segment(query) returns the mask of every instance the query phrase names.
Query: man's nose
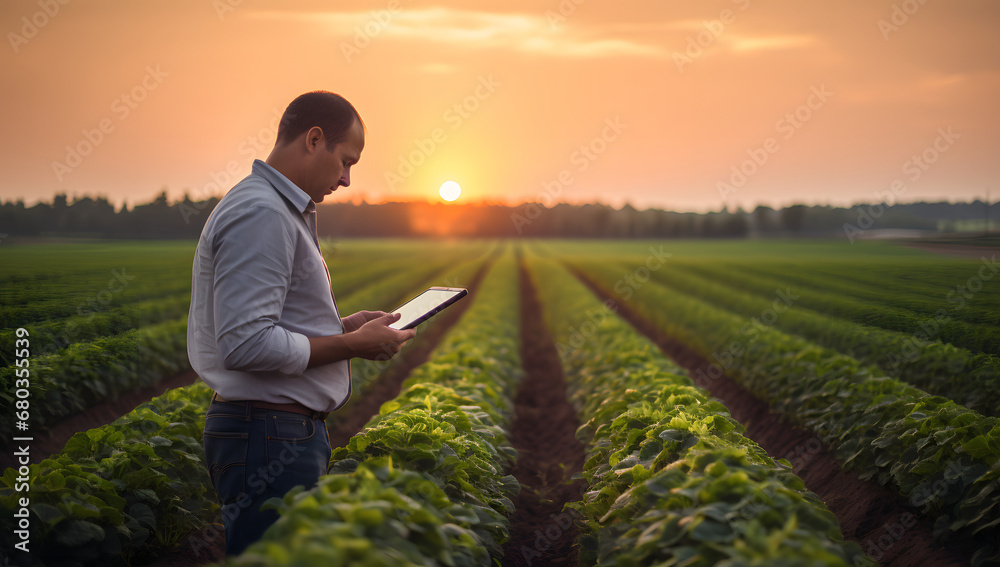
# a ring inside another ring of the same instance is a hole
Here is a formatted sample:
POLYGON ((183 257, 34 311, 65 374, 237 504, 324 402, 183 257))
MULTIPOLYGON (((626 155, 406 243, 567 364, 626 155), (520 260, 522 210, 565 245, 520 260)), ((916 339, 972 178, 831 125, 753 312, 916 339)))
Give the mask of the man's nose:
POLYGON ((345 169, 344 173, 340 179, 340 185, 346 187, 350 185, 350 173, 349 169, 345 169))

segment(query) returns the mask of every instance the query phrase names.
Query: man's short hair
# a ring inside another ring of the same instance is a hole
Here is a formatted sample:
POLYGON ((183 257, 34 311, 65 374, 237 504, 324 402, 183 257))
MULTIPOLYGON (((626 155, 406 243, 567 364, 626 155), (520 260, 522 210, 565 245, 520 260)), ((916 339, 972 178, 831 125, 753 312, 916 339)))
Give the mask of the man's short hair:
POLYGON ((345 140, 349 131, 355 120, 359 121, 364 126, 362 119, 352 104, 338 94, 327 91, 313 91, 299 96, 292 101, 285 110, 280 121, 277 134, 277 144, 280 145, 292 141, 315 126, 321 128, 325 136, 327 150, 332 152, 337 144, 345 140))

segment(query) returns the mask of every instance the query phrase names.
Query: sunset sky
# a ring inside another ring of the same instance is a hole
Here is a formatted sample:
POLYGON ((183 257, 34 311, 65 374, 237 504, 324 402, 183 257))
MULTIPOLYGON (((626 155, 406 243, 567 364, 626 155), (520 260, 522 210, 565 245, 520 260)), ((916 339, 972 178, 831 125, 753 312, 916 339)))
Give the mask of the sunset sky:
POLYGON ((253 158, 268 156, 281 110, 299 93, 320 89, 338 92, 353 102, 368 126, 366 146, 349 187, 331 196, 337 200, 439 200, 437 189, 446 180, 458 181, 464 191, 460 200, 599 202, 690 211, 798 203, 843 205, 885 199, 894 181, 897 201, 976 199, 992 186, 992 199, 1000 196, 1000 3, 983 0, 720 0, 706 1, 508 0, 501 2, 186 0, 151 2, 80 0, 3 1, 0 16, 6 43, 0 51, 3 74, 0 198, 33 203, 62 191, 71 196, 104 195, 117 204, 147 202, 164 188, 172 199, 221 195, 248 172, 253 158))

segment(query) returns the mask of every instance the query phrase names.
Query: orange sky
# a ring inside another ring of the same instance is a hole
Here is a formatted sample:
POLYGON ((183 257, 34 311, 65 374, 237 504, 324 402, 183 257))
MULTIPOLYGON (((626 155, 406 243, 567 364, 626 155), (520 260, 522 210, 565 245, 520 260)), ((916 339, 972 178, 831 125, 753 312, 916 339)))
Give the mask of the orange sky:
POLYGON ((443 2, 411 0, 284 2, 257 0, 173 0, 169 2, 6 0, 0 5, 0 20, 7 42, 0 51, 3 73, 0 199, 49 200, 54 193, 105 195, 114 202, 145 203, 165 187, 172 198, 221 194, 247 173, 253 157, 267 157, 278 115, 294 96, 312 89, 339 91, 356 105, 368 127, 367 144, 350 188, 334 195, 339 199, 436 199, 438 185, 451 178, 463 185, 463 199, 592 201, 693 210, 800 202, 844 205, 885 196, 895 180, 898 200, 977 198, 993 183, 993 199, 1000 195, 1000 108, 1000 4, 986 0, 721 0, 700 2, 587 0, 443 2), (87 156, 67 155, 67 145, 87 156))

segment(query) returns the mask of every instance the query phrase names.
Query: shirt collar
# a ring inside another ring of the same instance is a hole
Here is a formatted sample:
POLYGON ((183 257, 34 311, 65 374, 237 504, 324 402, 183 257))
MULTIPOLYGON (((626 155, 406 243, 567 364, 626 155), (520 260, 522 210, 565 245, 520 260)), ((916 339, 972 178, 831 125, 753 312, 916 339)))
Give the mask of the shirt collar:
POLYGON ((276 190, 286 198, 298 211, 303 212, 311 209, 314 210, 313 203, 309 195, 297 186, 281 173, 265 162, 259 159, 255 159, 253 163, 252 172, 265 178, 274 186, 276 190))

